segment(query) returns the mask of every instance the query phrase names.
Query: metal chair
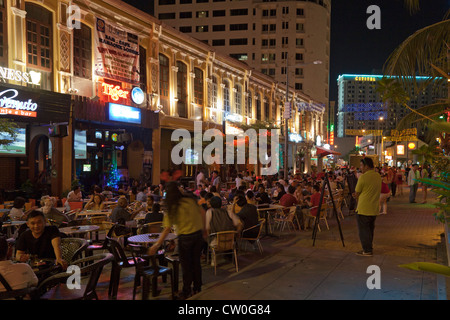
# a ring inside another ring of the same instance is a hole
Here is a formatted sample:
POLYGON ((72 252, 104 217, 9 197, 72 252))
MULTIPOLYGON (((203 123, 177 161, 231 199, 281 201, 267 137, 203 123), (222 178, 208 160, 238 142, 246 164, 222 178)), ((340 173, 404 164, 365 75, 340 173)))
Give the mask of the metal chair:
POLYGON ((151 222, 153 223, 148 223, 144 224, 137 229, 137 234, 154 233, 160 233, 163 227, 162 226, 162 222, 151 222))
POLYGON ((244 250, 246 250, 247 243, 251 241, 255 241, 260 252, 260 254, 263 254, 263 248, 260 241, 262 231, 265 223, 265 219, 260 219, 258 224, 252 227, 242 230, 242 235, 240 239, 242 241, 244 241, 245 245, 244 250), (258 231, 258 235, 255 237, 245 237, 244 234, 246 232, 255 229, 259 230, 258 231))
POLYGON ((38 287, 35 295, 35 299, 54 300, 90 300, 94 299, 98 300, 98 296, 96 292, 98 281, 104 266, 113 260, 113 255, 109 253, 104 253, 102 254, 96 255, 77 260, 72 262, 73 265, 83 266, 80 269, 80 275, 89 275, 89 278, 86 284, 80 284, 80 289, 74 288, 69 288, 66 282, 71 275, 71 273, 63 272, 50 277, 44 280, 38 287))
POLYGON ((236 272, 238 272, 238 264, 236 246, 236 237, 237 231, 224 231, 220 232, 209 234, 210 237, 216 236, 216 245, 209 247, 211 251, 214 264, 215 276, 216 272, 217 265, 216 256, 228 254, 232 254, 234 259, 236 268, 236 272))

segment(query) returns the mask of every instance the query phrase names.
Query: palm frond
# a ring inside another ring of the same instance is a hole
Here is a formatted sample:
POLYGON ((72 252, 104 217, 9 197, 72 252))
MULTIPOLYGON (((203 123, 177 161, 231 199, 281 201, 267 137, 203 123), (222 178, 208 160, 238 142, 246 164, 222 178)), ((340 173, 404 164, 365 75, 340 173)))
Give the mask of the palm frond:
POLYGON ((417 31, 400 44, 389 57, 383 68, 385 75, 398 76, 406 88, 413 88, 417 93, 418 83, 413 75, 420 75, 429 77, 424 86, 438 79, 440 81, 447 81, 447 79, 441 77, 441 73, 431 66, 433 65, 439 69, 443 70, 444 72, 448 70, 446 58, 448 47, 447 47, 450 42, 450 19, 448 19, 423 28, 417 31))
POLYGON ((419 0, 404 0, 404 5, 408 10, 411 13, 409 14, 413 14, 419 11, 420 9, 420 7, 419 0))
MULTIPOLYGON (((445 102, 436 103, 417 108, 416 110, 418 113, 426 115, 430 117, 436 118, 441 115, 443 111, 450 107, 450 100, 445 102)), ((424 121, 424 118, 414 112, 411 112, 401 119, 397 125, 397 130, 401 130, 411 128, 413 123, 420 121, 424 121)), ((427 124, 426 122, 422 124, 427 124)))

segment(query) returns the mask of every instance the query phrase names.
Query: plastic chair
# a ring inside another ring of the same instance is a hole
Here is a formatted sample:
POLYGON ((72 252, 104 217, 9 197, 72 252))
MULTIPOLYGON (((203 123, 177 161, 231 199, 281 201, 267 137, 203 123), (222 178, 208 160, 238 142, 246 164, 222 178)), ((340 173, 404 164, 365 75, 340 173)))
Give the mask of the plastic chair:
POLYGON ((118 291, 120 279, 121 270, 124 268, 135 268, 135 261, 144 262, 144 260, 140 258, 128 257, 125 252, 123 248, 118 241, 110 237, 107 237, 107 247, 109 251, 113 254, 114 258, 112 265, 110 281, 109 287, 108 294, 112 299, 116 299, 118 291))
POLYGON ((109 253, 104 253, 102 254, 96 255, 77 260, 72 263, 74 265, 85 265, 80 270, 81 275, 89 275, 89 281, 85 284, 81 284, 79 289, 70 289, 65 282, 71 275, 71 273, 63 272, 50 277, 44 280, 37 288, 37 299, 54 300, 90 300, 94 299, 98 300, 98 296, 96 292, 98 281, 104 266, 113 260, 113 255, 109 253))
POLYGON ((237 258, 236 245, 235 241, 237 232, 235 231, 224 231, 220 232, 209 234, 210 237, 214 236, 216 237, 217 245, 209 247, 212 253, 213 258, 215 275, 216 275, 216 269, 217 265, 216 256, 228 254, 232 254, 235 260, 236 272, 238 272, 238 262, 237 258))
POLYGON ((263 252, 263 248, 260 242, 261 234, 265 223, 265 219, 260 219, 258 224, 254 226, 244 230, 242 230, 242 235, 240 239, 241 241, 245 241, 245 245, 244 250, 246 250, 247 243, 250 241, 255 241, 255 243, 256 243, 261 255, 263 252), (252 230, 254 229, 258 229, 258 235, 255 237, 245 237, 243 236, 246 231, 252 230))
POLYGON ((70 202, 69 200, 69 206, 71 210, 82 209, 83 209, 83 202, 79 201, 81 202, 70 202))
POLYGON ((163 276, 170 275, 172 298, 173 300, 175 298, 174 283, 174 277, 171 269, 167 267, 158 265, 157 261, 159 257, 164 255, 164 250, 160 250, 157 255, 149 256, 145 255, 148 248, 144 246, 134 245, 129 245, 128 247, 132 253, 136 270, 133 291, 133 300, 135 300, 137 288, 141 282, 142 277, 142 300, 148 300, 148 296, 151 288, 152 296, 156 297, 159 293, 157 285, 157 280, 159 276, 163 276))
POLYGON ((88 246, 88 244, 87 240, 80 238, 62 238, 61 241, 61 251, 62 257, 69 265, 74 261, 80 258, 81 258, 82 254, 88 246))

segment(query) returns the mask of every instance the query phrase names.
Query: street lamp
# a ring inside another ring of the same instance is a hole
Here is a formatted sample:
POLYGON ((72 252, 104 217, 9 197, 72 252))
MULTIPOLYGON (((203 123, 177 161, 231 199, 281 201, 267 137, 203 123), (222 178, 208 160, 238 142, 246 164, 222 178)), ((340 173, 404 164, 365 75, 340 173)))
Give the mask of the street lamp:
POLYGON ((291 117, 291 115, 289 112, 289 117, 287 117, 286 110, 287 107, 291 108, 291 106, 289 100, 289 68, 293 67, 309 65, 310 64, 322 64, 322 60, 316 60, 312 62, 308 63, 303 63, 289 66, 288 63, 288 57, 286 54, 286 88, 285 107, 285 111, 284 115, 285 119, 284 138, 285 139, 284 152, 284 161, 283 165, 284 175, 284 180, 288 180, 288 121, 291 117))

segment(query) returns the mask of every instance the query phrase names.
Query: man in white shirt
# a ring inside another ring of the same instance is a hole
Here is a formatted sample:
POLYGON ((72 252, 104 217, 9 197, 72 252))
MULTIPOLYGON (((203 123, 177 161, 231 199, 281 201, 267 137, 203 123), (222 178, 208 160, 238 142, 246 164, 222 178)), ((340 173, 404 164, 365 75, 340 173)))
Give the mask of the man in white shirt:
POLYGON ((414 164, 409 172, 408 177, 408 186, 410 187, 409 202, 412 203, 416 203, 415 199, 419 183, 416 179, 420 179, 420 173, 418 170, 418 165, 414 164))
POLYGON ((242 174, 238 174, 235 180, 236 186, 236 188, 239 188, 240 187, 243 180, 243 178, 242 174))
MULTIPOLYGON (((32 269, 28 264, 24 263, 13 263, 9 258, 9 247, 7 241, 5 237, 0 237, 0 273, 12 289, 15 290, 24 289, 30 287, 35 287, 38 283, 38 279, 32 269)), ((6 291, 6 289, 0 281, 0 292, 6 291)))
POLYGON ((199 185, 205 185, 205 176, 202 168, 201 170, 200 168, 199 172, 196 177, 196 186, 198 189, 199 185))

